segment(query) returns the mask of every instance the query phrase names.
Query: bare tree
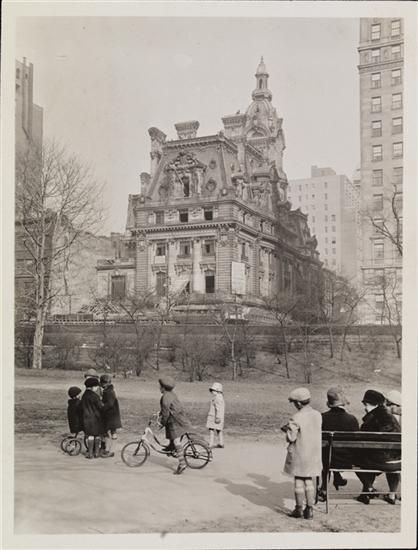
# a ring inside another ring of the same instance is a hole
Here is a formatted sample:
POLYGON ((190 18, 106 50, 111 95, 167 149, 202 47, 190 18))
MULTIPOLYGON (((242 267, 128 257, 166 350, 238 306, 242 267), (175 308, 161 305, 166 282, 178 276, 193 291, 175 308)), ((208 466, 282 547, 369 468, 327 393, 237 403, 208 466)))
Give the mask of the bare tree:
POLYGON ((85 231, 95 231, 102 219, 101 199, 102 188, 93 177, 89 168, 82 165, 77 159, 55 143, 46 144, 41 150, 34 148, 29 148, 16 158, 16 233, 32 263, 33 287, 34 331, 32 368, 42 369, 42 351, 45 321, 54 299, 59 295, 61 287, 64 283, 63 274, 75 244, 85 231))
POLYGON ((285 362, 286 377, 290 379, 288 348, 288 344, 286 334, 286 327, 291 321, 292 315, 298 307, 301 297, 285 291, 283 292, 279 292, 263 299, 267 309, 271 312, 278 323, 279 324, 285 362))
POLYGON ((368 209, 363 212, 363 218, 366 223, 370 223, 375 233, 385 239, 389 240, 394 246, 398 252, 399 256, 403 257, 403 216, 402 201, 403 197, 401 188, 393 183, 391 193, 383 198, 383 208, 379 210, 368 209))
POLYGON ((341 320, 344 326, 343 330, 340 353, 340 360, 343 361, 344 355, 344 350, 347 345, 347 335, 349 330, 357 321, 357 315, 358 307, 365 297, 367 293, 367 289, 358 289, 347 280, 341 279, 339 292, 340 296, 340 304, 341 320))
POLYGON ((386 324, 390 327, 390 331, 395 343, 396 349, 397 357, 401 359, 402 325, 402 302, 401 285, 396 270, 390 271, 386 269, 381 276, 376 276, 374 283, 375 291, 381 295, 380 310, 376 312, 380 317, 382 324, 386 324))

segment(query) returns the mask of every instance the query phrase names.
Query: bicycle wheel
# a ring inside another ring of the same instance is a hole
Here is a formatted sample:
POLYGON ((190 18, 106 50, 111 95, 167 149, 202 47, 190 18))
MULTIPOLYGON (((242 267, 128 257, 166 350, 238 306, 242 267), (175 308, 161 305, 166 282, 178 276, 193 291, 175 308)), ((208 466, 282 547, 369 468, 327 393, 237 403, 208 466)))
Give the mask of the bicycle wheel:
POLYGON ((76 456, 80 454, 82 446, 80 441, 78 439, 72 438, 73 439, 69 440, 65 448, 67 454, 71 456, 76 456))
POLYGON ((150 450, 147 444, 142 441, 135 441, 127 444, 122 448, 121 453, 121 457, 123 461, 127 466, 132 467, 136 467, 140 466, 145 463, 150 453, 150 450))
POLYGON ((73 436, 65 436, 62 440, 60 444, 60 447, 63 452, 66 453, 66 447, 69 441, 71 441, 73 438, 73 436))
POLYGON ((188 466, 193 469, 200 469, 206 466, 211 459, 212 454, 210 449, 203 441, 190 441, 185 445, 184 450, 184 458, 188 466))

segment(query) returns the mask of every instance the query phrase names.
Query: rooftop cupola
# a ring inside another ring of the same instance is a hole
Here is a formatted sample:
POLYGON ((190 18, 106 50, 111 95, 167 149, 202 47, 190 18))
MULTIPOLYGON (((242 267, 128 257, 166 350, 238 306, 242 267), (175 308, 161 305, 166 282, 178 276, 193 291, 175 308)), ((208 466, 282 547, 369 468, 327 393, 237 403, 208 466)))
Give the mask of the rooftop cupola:
POLYGON ((267 99, 271 102, 272 94, 268 88, 268 79, 269 75, 266 68, 263 58, 262 56, 256 71, 255 77, 256 79, 256 89, 253 91, 252 96, 253 100, 260 99, 267 99))

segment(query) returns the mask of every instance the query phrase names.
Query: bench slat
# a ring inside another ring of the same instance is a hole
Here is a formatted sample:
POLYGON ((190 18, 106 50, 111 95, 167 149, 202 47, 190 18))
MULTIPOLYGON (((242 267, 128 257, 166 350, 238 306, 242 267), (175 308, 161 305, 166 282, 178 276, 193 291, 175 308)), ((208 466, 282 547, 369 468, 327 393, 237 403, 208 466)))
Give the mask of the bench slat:
POLYGON ((331 444, 333 448, 356 448, 379 449, 401 449, 401 442, 381 442, 371 441, 367 442, 359 441, 352 441, 348 442, 344 441, 335 441, 331 444))

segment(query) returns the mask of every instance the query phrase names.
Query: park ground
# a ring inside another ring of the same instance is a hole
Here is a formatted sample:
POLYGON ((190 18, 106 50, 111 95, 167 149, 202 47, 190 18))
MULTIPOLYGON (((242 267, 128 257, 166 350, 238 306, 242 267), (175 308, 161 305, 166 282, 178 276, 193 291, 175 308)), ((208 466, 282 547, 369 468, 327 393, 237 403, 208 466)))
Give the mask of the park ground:
MULTIPOLYGON (((343 490, 354 494, 344 496, 341 489, 333 498, 328 516, 323 503, 316 505, 314 521, 296 520, 286 517, 294 505, 292 480, 282 473, 286 449, 280 427, 293 412, 286 398, 296 382, 284 380, 223 382, 227 410, 226 414, 225 449, 214 449, 214 460, 203 470, 188 470, 181 476, 172 476, 177 461, 154 453, 141 468, 127 468, 120 458, 120 448, 142 431, 150 415, 158 410, 160 396, 156 377, 115 379, 115 387, 119 397, 124 427, 115 443, 115 457, 110 459, 85 460, 83 454, 72 458, 59 450, 60 439, 67 432, 66 417, 66 390, 71 385, 82 385, 82 373, 65 371, 31 371, 18 369, 16 373, 15 412, 15 534, 120 533, 176 532, 181 533, 208 532, 247 532, 256 531, 275 532, 310 531, 333 532, 395 532, 400 530, 400 503, 393 507, 378 498, 366 506, 354 500, 355 493, 360 489, 359 482, 352 473, 348 475, 349 483, 343 490)), ((176 388, 198 432, 206 436, 205 423, 208 406, 210 381, 192 383, 179 382, 176 388)), ((358 381, 343 384, 352 404, 350 409, 359 419, 364 413, 360 400, 366 388, 378 385, 358 381)), ((337 382, 331 378, 311 385, 312 405, 323 412, 327 387, 337 382)), ((384 391, 395 387, 390 377, 379 381, 378 388, 384 391)), ((385 491, 386 481, 382 475, 375 486, 385 491)))

